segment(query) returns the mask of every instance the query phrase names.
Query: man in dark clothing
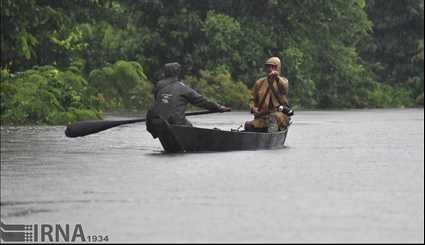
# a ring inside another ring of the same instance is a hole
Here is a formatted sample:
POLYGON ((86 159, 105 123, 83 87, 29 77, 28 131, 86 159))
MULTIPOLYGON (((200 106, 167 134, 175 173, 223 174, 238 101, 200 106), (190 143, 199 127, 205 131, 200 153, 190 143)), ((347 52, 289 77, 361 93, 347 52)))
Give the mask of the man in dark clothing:
POLYGON ((185 117, 185 110, 188 103, 213 111, 221 112, 230 111, 230 108, 218 104, 209 100, 198 93, 194 90, 183 83, 179 79, 181 68, 180 64, 176 63, 167 63, 164 67, 165 78, 157 82, 155 86, 154 93, 155 100, 153 106, 148 112, 146 125, 148 130, 154 138, 158 138, 158 133, 161 129, 161 125, 165 120, 170 124, 193 126, 185 117))

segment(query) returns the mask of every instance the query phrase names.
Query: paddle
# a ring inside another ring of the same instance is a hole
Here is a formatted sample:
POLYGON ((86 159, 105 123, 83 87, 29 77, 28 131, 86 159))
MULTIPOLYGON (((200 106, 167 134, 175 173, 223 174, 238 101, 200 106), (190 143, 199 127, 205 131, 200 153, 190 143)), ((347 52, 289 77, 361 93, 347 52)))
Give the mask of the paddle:
MULTIPOLYGON (((141 119, 121 120, 110 121, 112 120, 94 120, 82 121, 78 122, 68 125, 65 131, 65 135, 68 137, 80 137, 106 130, 111 128, 125 124, 128 124, 147 121, 145 117, 141 119)), ((204 114, 216 113, 219 111, 198 111, 196 112, 185 113, 185 116, 201 115, 204 114)))

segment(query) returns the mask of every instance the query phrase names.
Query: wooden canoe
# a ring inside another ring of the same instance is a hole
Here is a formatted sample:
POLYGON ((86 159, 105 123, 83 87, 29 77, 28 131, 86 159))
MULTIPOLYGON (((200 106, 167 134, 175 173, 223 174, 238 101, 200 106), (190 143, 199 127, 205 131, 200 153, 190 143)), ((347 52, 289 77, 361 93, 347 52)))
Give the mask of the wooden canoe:
POLYGON ((166 152, 196 152, 219 151, 257 150, 264 149, 274 149, 283 148, 288 131, 288 128, 282 131, 271 133, 236 131, 228 131, 216 129, 211 129, 173 125, 165 123, 159 135, 160 142, 166 152))

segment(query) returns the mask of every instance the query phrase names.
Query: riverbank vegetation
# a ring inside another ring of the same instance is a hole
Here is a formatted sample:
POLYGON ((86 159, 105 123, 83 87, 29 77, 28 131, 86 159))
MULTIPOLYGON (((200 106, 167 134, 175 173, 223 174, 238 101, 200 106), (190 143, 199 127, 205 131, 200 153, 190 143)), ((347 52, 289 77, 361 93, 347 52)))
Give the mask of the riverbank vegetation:
POLYGON ((176 61, 182 64, 184 81, 208 97, 236 109, 246 109, 249 91, 255 80, 264 75, 262 62, 270 56, 279 56, 283 64, 283 73, 290 81, 290 102, 294 108, 371 108, 424 106, 424 0, 321 0, 317 1, 299 0, 258 0, 254 1, 236 0, 169 0, 70 0, 64 1, 42 0, 1 0, 1 51, 0 116, 2 124, 62 124, 79 120, 102 117, 104 111, 131 110, 144 111, 151 105, 153 98, 151 93, 155 81, 161 78, 161 68, 164 63, 176 61))

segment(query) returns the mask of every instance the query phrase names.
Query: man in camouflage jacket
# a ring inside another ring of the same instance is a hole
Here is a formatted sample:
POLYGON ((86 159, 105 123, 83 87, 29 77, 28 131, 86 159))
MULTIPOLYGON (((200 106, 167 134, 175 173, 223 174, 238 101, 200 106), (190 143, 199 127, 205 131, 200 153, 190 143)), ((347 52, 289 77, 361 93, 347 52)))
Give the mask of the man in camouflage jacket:
POLYGON ((270 131, 271 122, 277 123, 278 131, 288 126, 289 122, 289 117, 278 108, 289 108, 288 101, 288 81, 285 77, 280 76, 281 64, 279 57, 272 57, 265 62, 265 65, 267 76, 256 81, 255 85, 253 86, 249 104, 251 112, 254 116, 254 120, 245 123, 245 129, 249 131, 270 131))

